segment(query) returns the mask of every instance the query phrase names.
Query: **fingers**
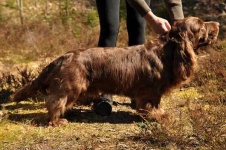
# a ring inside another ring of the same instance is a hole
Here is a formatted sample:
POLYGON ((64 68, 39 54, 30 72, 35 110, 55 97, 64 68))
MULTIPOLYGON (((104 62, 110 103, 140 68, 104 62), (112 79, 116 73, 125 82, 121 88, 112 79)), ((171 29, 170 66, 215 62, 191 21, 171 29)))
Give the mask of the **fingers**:
POLYGON ((171 30, 171 26, 168 21, 165 23, 166 29, 167 27, 167 32, 171 30))
POLYGON ((163 28, 161 29, 159 29, 159 33, 162 34, 171 30, 171 26, 167 20, 163 19, 162 18, 162 22, 160 22, 161 26, 159 26, 163 28))
POLYGON ((156 25, 153 29, 156 34, 162 34, 171 30, 171 26, 167 20, 163 19, 161 19, 157 25, 156 23, 156 25))

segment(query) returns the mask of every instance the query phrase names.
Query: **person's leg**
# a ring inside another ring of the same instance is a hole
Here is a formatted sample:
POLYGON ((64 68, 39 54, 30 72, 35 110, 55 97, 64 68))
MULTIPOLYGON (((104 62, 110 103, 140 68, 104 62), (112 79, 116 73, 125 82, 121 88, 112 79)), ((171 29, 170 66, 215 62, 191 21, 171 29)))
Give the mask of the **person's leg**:
MULTIPOLYGON (((144 18, 129 5, 127 1, 126 0, 127 16, 127 23, 128 39, 129 39, 128 44, 129 46, 136 45, 144 44, 145 42, 145 34, 146 22, 144 18)), ((131 108, 135 109, 136 105, 136 101, 137 100, 131 99, 131 108)), ((150 0, 145 0, 148 5, 150 5, 150 0)))
MULTIPOLYGON (((120 4, 120 0, 96 0, 96 3, 99 17, 100 23, 100 33, 98 45, 100 47, 115 47, 116 45, 119 29, 119 14, 120 4)), ((111 106, 112 100, 113 100, 112 95, 108 95, 103 93, 102 97, 99 98, 99 102, 98 102, 95 104, 94 104, 93 108, 96 113, 100 115, 105 116, 110 114, 112 110, 111 106)))
MULTIPOLYGON (((126 0, 127 16, 127 27, 129 39, 128 45, 130 46, 135 45, 144 44, 145 42, 145 34, 146 22, 144 18, 135 10, 129 5, 127 1, 126 0)), ((150 5, 150 0, 145 0, 148 5, 150 5)))
POLYGON ((96 3, 99 17, 100 23, 100 33, 98 45, 100 47, 115 47, 116 45, 117 38, 119 29, 119 14, 120 4, 120 0, 96 0, 96 3))

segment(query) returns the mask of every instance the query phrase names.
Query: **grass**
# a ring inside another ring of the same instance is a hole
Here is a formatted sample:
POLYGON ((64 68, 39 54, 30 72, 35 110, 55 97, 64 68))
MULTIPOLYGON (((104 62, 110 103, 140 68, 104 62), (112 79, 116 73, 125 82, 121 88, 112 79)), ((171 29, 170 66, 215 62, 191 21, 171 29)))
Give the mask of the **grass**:
MULTIPOLYGON (((3 107, 8 110, 9 116, 2 120, 0 124, 0 130, 1 128, 0 137, 0 144, 3 149, 7 148, 10 149, 19 148, 17 149, 25 148, 38 149, 38 147, 43 146, 44 149, 73 149, 73 147, 77 149, 84 148, 88 148, 103 147, 102 143, 103 144, 114 147, 116 146, 117 142, 125 136, 131 135, 134 133, 139 133, 139 129, 133 121, 133 120, 138 120, 138 116, 134 115, 134 116, 131 115, 133 119, 126 116, 129 115, 125 112, 119 112, 116 116, 106 117, 104 118, 96 115, 90 111, 88 107, 77 107, 78 111, 73 112, 73 116, 70 124, 64 127, 56 128, 52 128, 45 125, 47 124, 46 111, 43 106, 43 102, 33 103, 35 102, 24 102, 19 105, 16 105, 12 103, 8 103, 3 107), (123 116, 129 118, 125 120, 121 120, 123 116), (59 146, 59 141, 66 141, 61 144, 59 146), (118 120, 114 117, 119 116, 118 120), (77 119, 73 121, 73 119, 77 119)), ((116 113, 117 109, 115 107, 114 112, 116 113)))

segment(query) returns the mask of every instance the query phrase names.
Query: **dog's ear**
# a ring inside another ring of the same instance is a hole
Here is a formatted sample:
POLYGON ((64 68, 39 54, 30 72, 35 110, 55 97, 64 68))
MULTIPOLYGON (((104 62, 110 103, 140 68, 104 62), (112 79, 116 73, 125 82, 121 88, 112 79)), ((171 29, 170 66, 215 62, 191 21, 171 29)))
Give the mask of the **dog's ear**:
POLYGON ((176 78, 174 79, 178 80, 175 82, 179 82, 187 80, 194 71, 195 70, 196 58, 195 52, 194 52, 192 43, 190 41, 187 32, 180 32, 179 35, 181 38, 180 43, 177 44, 175 49, 173 52, 174 57, 173 68, 174 75, 176 78))
POLYGON ((195 68, 196 61, 196 57, 193 49, 195 45, 198 35, 197 35, 199 32, 199 28, 203 25, 201 21, 200 25, 198 21, 196 25, 193 25, 193 24, 192 20, 196 21, 197 19, 192 17, 187 19, 185 19, 178 22, 172 30, 171 36, 172 34, 171 40, 177 43, 173 53, 174 57, 173 70, 175 78, 177 81, 175 82, 179 82, 187 80, 193 72, 195 68))
POLYGON ((200 19, 195 17, 192 17, 188 19, 185 23, 186 28, 189 39, 192 43, 194 49, 196 49, 196 47, 197 49, 201 36, 202 38, 205 33, 205 26, 204 22, 200 19))

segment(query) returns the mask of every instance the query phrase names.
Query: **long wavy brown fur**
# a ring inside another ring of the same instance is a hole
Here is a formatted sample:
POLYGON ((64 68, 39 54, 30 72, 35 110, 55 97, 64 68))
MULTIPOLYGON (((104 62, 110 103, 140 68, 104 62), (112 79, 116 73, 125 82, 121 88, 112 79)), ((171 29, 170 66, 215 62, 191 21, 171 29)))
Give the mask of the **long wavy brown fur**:
POLYGON ((136 107, 137 111, 144 112, 152 110, 154 108, 158 109, 162 95, 190 78, 195 69, 196 63, 196 59, 195 50, 201 46, 210 44, 215 42, 217 38, 219 30, 219 24, 216 22, 204 22, 200 19, 195 17, 189 17, 180 21, 174 26, 170 32, 163 35, 159 38, 149 42, 143 45, 133 46, 125 48, 93 48, 69 52, 49 64, 37 78, 31 83, 16 92, 14 96, 13 100, 18 102, 26 99, 39 91, 47 94, 48 96, 46 103, 50 119, 50 125, 57 126, 55 125, 64 124, 67 120, 59 118, 68 108, 72 107, 75 102, 84 97, 91 95, 97 96, 101 92, 112 94, 124 95, 132 98, 136 100, 136 107))

